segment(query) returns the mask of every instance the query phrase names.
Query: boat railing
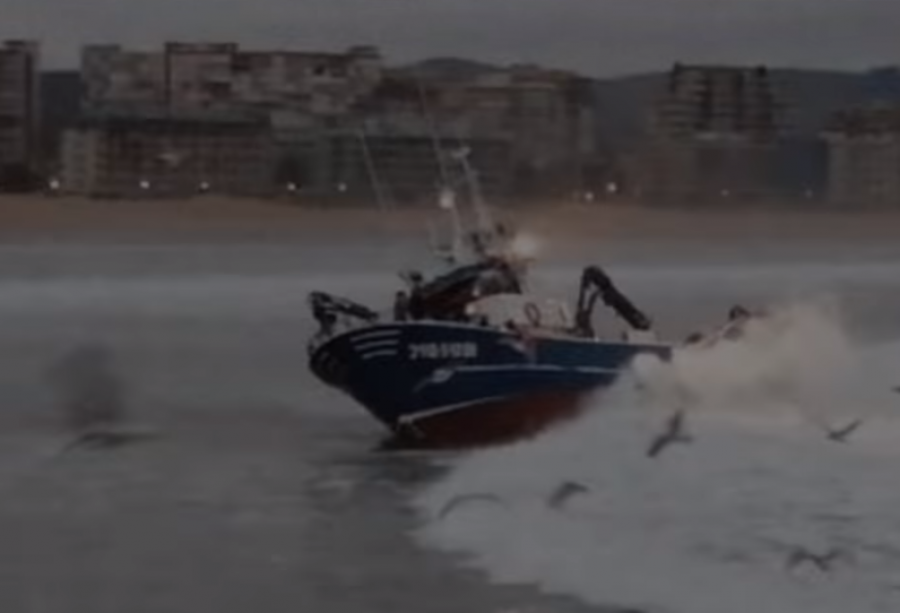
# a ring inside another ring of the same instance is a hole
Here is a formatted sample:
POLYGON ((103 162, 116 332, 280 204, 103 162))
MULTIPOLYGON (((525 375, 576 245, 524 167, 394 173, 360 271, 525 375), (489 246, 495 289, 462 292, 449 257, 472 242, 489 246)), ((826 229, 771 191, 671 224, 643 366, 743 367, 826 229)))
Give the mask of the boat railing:
POLYGON ((469 304, 466 310, 469 317, 486 319, 489 324, 497 326, 504 326, 511 322, 517 325, 538 328, 566 330, 573 326, 573 320, 567 305, 561 301, 548 298, 543 298, 522 294, 501 293, 484 297, 469 304))

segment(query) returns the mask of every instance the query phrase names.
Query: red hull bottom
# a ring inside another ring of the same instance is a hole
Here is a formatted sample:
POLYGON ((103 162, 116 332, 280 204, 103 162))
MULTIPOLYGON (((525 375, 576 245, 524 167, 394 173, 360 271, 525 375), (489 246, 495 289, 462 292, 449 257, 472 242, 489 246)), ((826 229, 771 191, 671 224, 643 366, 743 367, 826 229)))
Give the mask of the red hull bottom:
POLYGON ((582 411, 590 392, 550 392, 468 406, 462 409, 422 418, 407 426, 402 426, 390 446, 402 448, 459 449, 505 444, 533 437, 555 425, 575 417, 582 411))

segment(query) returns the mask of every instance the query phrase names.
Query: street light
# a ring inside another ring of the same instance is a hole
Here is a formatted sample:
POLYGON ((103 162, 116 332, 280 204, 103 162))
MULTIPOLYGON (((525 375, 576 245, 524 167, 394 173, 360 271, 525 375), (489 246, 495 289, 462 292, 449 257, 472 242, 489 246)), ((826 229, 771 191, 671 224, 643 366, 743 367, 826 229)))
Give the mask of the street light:
POLYGON ((451 210, 456 208, 456 201, 455 194, 452 190, 446 189, 442 189, 439 195, 439 207, 444 210, 451 210))

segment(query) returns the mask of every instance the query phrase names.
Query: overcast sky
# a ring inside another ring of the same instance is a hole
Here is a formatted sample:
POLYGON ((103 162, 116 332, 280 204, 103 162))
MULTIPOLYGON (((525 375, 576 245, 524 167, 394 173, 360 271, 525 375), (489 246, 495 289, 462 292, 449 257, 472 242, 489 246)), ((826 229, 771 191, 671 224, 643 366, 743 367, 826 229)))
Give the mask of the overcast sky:
POLYGON ((45 63, 52 67, 76 65, 78 47, 85 42, 119 42, 127 45, 154 46, 167 39, 237 41, 251 46, 333 50, 360 42, 379 45, 392 63, 432 56, 456 55, 491 61, 534 61, 602 76, 667 67, 674 61, 763 63, 782 66, 857 68, 900 63, 900 0, 0 0, 0 37, 38 37, 44 44, 45 63))

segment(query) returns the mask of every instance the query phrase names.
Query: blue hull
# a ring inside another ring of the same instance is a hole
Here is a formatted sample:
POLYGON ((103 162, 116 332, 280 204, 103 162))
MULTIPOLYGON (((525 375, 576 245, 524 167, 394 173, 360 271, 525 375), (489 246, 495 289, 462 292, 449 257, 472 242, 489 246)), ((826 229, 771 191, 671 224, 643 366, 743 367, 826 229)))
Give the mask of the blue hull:
POLYGON ((309 367, 321 380, 352 397, 395 433, 436 443, 487 442, 524 436, 576 411, 585 396, 612 384, 637 355, 650 353, 666 360, 671 354, 671 346, 598 341, 573 338, 542 338, 526 341, 512 333, 470 324, 430 321, 376 324, 339 334, 313 350, 309 367))

